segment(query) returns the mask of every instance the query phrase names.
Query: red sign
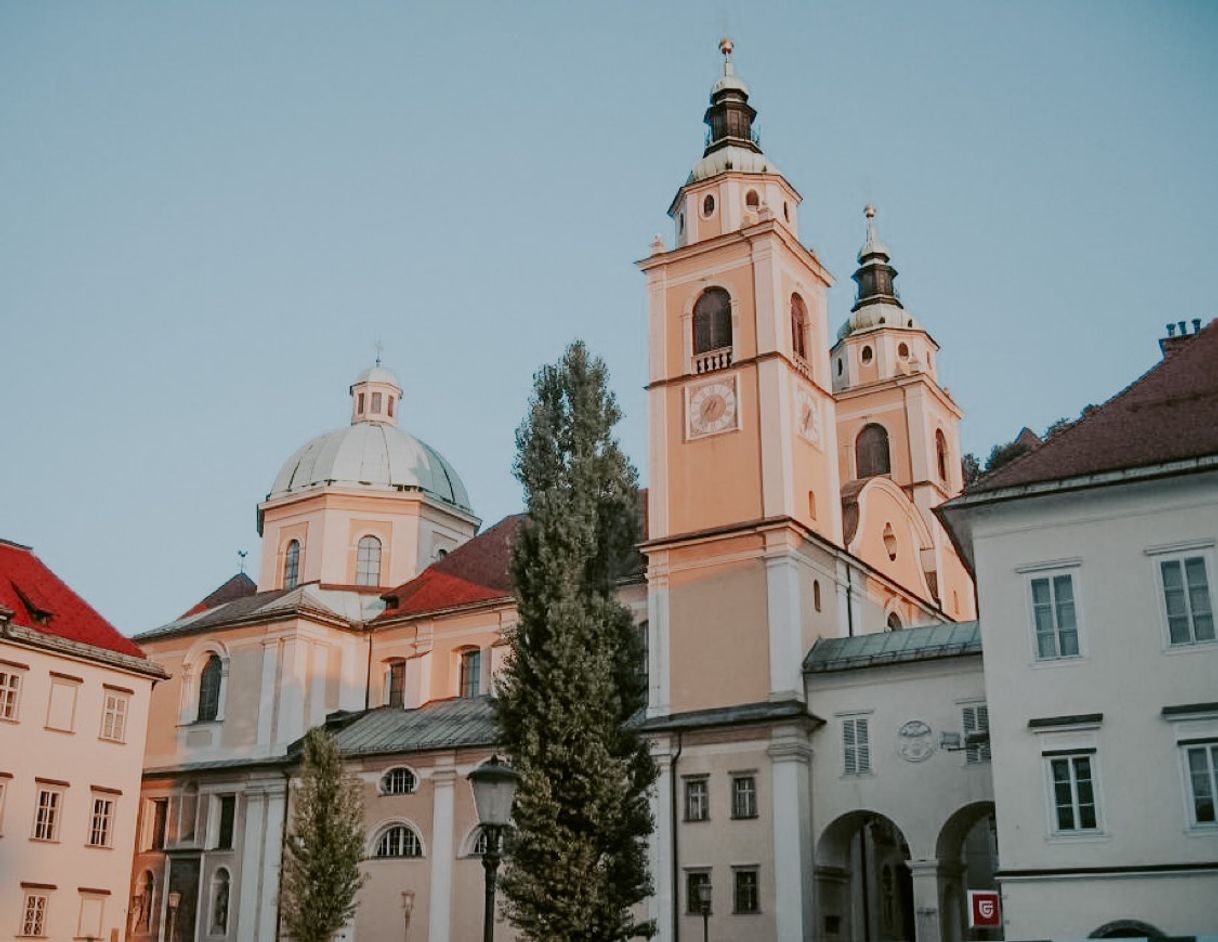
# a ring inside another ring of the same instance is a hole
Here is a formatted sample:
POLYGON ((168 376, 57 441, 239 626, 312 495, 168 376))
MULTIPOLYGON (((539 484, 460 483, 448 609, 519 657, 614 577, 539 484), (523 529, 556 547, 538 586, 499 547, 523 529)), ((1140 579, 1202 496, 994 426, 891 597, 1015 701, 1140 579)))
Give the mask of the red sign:
POLYGON ((1000 895, 998 891, 984 890, 968 890, 969 916, 969 928, 999 928, 1002 924, 1000 895))

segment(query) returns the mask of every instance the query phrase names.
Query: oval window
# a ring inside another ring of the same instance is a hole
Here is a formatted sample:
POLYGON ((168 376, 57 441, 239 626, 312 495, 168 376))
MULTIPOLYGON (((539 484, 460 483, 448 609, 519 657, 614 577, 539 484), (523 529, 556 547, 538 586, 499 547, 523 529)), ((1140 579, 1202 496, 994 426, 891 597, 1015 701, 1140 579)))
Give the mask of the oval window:
POLYGON ((902 359, 908 359, 909 355, 909 349, 907 343, 901 342, 898 347, 898 356, 902 359))
POLYGON ((866 364, 871 362, 873 358, 872 348, 869 346, 863 346, 861 353, 861 361, 866 364))
POLYGON ((707 194, 704 198, 702 205, 702 212, 704 216, 708 217, 713 214, 715 207, 715 200, 713 194, 707 194))

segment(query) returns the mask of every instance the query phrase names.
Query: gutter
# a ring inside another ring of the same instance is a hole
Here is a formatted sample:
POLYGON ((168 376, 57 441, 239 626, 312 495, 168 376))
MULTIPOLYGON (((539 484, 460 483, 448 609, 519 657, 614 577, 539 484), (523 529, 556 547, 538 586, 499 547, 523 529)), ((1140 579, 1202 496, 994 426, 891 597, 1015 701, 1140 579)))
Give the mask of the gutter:
POLYGON ((150 659, 113 651, 22 626, 6 623, 0 626, 0 637, 18 643, 99 663, 150 678, 155 682, 168 679, 170 674, 150 659))
POLYGON ((670 765, 670 816, 672 823, 671 845, 672 853, 672 870, 673 942, 679 942, 680 932, 680 912, 679 861, 678 854, 679 850, 677 809, 678 805, 677 792, 677 766, 683 750, 682 733, 677 731, 677 748, 670 765))

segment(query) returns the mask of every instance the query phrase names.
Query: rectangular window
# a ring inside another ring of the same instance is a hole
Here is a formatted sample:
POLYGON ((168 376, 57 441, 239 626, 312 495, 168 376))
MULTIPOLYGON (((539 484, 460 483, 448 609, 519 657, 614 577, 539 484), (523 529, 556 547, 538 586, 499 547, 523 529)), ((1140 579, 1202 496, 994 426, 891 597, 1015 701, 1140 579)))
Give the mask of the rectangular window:
POLYGON ((963 727, 965 739, 966 764, 988 763, 991 759, 991 750, 989 740, 988 709, 986 705, 968 705, 963 707, 963 727))
POLYGON ((757 818, 757 797, 755 777, 751 775, 741 775, 732 777, 732 817, 737 819, 757 818))
POLYGON ((129 696, 124 693, 109 689, 105 689, 101 733, 101 738, 109 741, 120 742, 125 742, 126 722, 129 706, 129 696))
POLYGON ((733 897, 734 905, 733 912, 740 914, 759 913, 758 871, 754 869, 736 869, 734 873, 734 892, 733 897))
POLYGON ((480 695, 480 674, 481 652, 477 650, 462 652, 460 666, 460 696, 464 698, 473 698, 480 695))
POLYGON ((43 892, 26 892, 21 925, 21 936, 41 937, 46 935, 46 917, 48 906, 48 896, 43 892))
MULTIPOLYGON (((686 871, 686 911, 690 914, 702 914, 701 892, 700 887, 710 885, 710 871, 686 871)), ((710 908, 708 899, 708 913, 710 908)))
POLYGON ((386 680, 386 703, 392 707, 402 707, 404 703, 404 693, 406 670, 406 663, 403 659, 390 662, 386 680))
POLYGON ((704 778, 685 779, 685 821, 697 822, 709 820, 708 780, 704 778))
POLYGON ((224 795, 219 797, 218 803, 219 817, 215 849, 231 849, 233 845, 233 840, 236 800, 236 795, 224 795))
POLYGON ((77 692, 80 682, 76 680, 62 679, 53 675, 48 707, 46 726, 51 729, 69 732, 73 731, 73 723, 77 692))
POLYGON ((1094 756, 1090 754, 1053 757, 1049 761, 1054 810, 1054 830, 1059 833, 1073 833, 1098 830, 1098 811, 1094 779, 1094 756))
POLYGON ((1203 555, 1184 555, 1178 557, 1162 559, 1159 564, 1171 645, 1183 645, 1216 640, 1206 559, 1203 555))
POLYGON ((92 807, 88 842, 89 846, 102 847, 107 847, 111 845, 113 817, 115 802, 112 797, 94 794, 92 800, 92 807))
POLYGON ((844 775, 865 774, 871 772, 868 719, 864 717, 848 717, 843 719, 843 735, 844 775))
POLYGON ((382 400, 382 393, 378 392, 374 392, 371 396, 371 411, 378 414, 381 412, 382 400))
POLYGON ((1079 656, 1078 632, 1072 574, 1062 574, 1035 578, 1030 581, 1032 599, 1037 659, 1044 660, 1079 656))
POLYGON ((63 799, 63 790, 58 787, 43 787, 38 788, 34 825, 32 837, 36 840, 49 841, 58 841, 59 823, 63 799))
POLYGON ((22 677, 22 673, 7 667, 1 667, 0 672, 0 720, 4 720, 16 722, 18 718, 18 706, 22 677))
POLYGON ((162 850, 165 846, 168 811, 168 799, 163 798, 145 800, 143 807, 144 811, 141 842, 141 850, 162 850))
POLYGON ((101 940, 105 901, 105 896, 89 893, 82 893, 76 939, 101 940))
POLYGON ((1218 793, 1218 742, 1188 747, 1185 752, 1190 810, 1193 826, 1210 827, 1218 825, 1215 804, 1218 793))

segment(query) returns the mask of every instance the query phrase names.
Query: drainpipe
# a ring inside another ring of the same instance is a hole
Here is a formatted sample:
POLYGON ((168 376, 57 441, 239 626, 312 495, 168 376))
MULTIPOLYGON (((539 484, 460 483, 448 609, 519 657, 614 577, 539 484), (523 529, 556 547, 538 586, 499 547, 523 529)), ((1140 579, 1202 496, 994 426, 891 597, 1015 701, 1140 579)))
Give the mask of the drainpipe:
POLYGON ((854 637, 854 628, 852 598, 852 569, 848 561, 846 565, 847 571, 847 605, 848 627, 848 637, 854 637))
POLYGON ((367 654, 366 671, 365 694, 365 702, 364 709, 368 710, 370 706, 371 673, 372 659, 372 633, 365 622, 363 628, 368 631, 367 642, 367 654))
POLYGON ((682 734, 677 732, 677 748, 670 765, 670 813, 672 825, 671 845, 672 853, 672 870, 673 942, 678 942, 680 935, 680 889, 679 880, 677 794, 677 767, 682 751, 682 734))

